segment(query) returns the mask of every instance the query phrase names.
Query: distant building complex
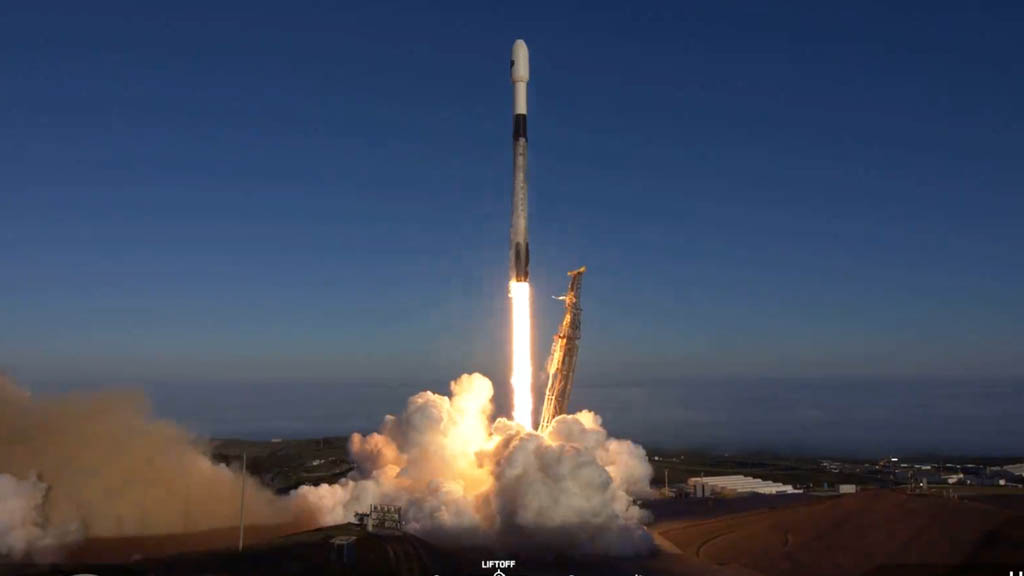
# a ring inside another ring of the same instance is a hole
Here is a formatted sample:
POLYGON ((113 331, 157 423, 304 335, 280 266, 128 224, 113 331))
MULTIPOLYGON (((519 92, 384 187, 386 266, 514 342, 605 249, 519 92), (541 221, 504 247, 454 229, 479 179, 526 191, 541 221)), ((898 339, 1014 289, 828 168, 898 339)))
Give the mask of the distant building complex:
POLYGON ((696 497, 709 497, 715 495, 723 495, 749 493, 766 494, 770 495, 779 494, 793 494, 803 492, 790 485, 739 475, 728 475, 726 476, 696 477, 688 479, 690 494, 696 497))

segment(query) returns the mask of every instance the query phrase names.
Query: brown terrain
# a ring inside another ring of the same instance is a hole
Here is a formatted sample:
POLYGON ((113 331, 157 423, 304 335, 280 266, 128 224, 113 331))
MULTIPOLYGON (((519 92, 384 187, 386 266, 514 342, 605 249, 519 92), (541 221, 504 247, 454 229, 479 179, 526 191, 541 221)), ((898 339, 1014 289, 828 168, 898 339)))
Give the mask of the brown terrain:
MULTIPOLYGON (((650 527, 660 551, 652 556, 637 558, 580 557, 533 558, 520 556, 524 572, 538 576, 573 574, 580 576, 611 574, 757 576, 799 576, 815 574, 842 576, 1001 574, 1024 565, 1024 496, 1007 494, 980 495, 959 499, 880 489, 842 496, 756 496, 708 500, 667 500, 652 504, 658 521, 650 527)), ((439 574, 480 574, 481 558, 506 558, 508 554, 460 547, 440 549, 411 535, 377 536, 351 524, 285 535, 300 526, 246 527, 246 551, 238 553, 236 529, 223 529, 183 535, 87 540, 56 565, 0 564, 0 576, 87 573, 129 576, 207 574, 399 574, 413 576, 439 574), (343 565, 330 539, 339 535, 358 536, 355 565, 343 565)))
POLYGON ((968 564, 1024 564, 1024 535, 1019 527, 1024 517, 1015 507, 882 490, 872 490, 856 494, 804 502, 791 507, 757 510, 707 519, 684 519, 662 522, 652 527, 662 550, 701 560, 712 565, 741 567, 768 576, 800 576, 810 574, 827 574, 831 576, 851 576, 873 572, 886 573, 885 568, 900 565, 925 565, 943 569, 934 573, 947 573, 950 567, 968 564))
POLYGON ((285 527, 281 526, 254 530, 255 540, 247 543, 243 552, 237 551, 237 531, 217 530, 181 535, 91 540, 58 564, 0 563, 0 576, 41 576, 79 574, 96 574, 104 576, 169 576, 220 575, 271 576, 316 574, 382 576, 427 576, 453 573, 447 556, 428 543, 410 534, 399 533, 391 535, 369 534, 359 527, 351 524, 328 527, 276 537, 285 527), (345 563, 343 549, 332 544, 332 539, 339 537, 355 537, 353 562, 345 563), (123 557, 129 550, 136 555, 131 562, 123 557))
MULTIPOLYGON (((239 539, 239 531, 237 526, 189 533, 126 537, 92 538, 85 540, 67 552, 63 560, 70 562, 95 563, 117 563, 128 562, 140 558, 150 558, 167 556, 175 554, 237 548, 239 539)), ((250 546, 260 544, 307 529, 310 527, 298 523, 262 526, 247 526, 245 532, 245 545, 250 546)))

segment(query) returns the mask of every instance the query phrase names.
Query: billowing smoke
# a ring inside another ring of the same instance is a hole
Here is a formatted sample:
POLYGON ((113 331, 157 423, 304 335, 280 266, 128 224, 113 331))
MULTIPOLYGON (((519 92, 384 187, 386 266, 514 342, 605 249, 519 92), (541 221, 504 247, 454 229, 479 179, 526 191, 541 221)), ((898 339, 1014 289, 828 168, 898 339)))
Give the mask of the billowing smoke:
POLYGON ((349 450, 359 469, 340 483, 298 488, 292 497, 309 502, 318 512, 322 524, 352 521, 356 512, 366 511, 371 503, 401 504, 408 529, 436 541, 478 542, 484 544, 631 555, 649 548, 652 541, 643 526, 648 514, 634 503, 634 498, 649 495, 652 470, 641 447, 631 442, 608 437, 597 414, 586 411, 556 419, 546 434, 540 435, 504 418, 491 421, 493 387, 489 380, 478 373, 452 381, 450 397, 425 391, 410 398, 402 416, 386 416, 379 433, 352 436, 349 450))
MULTIPOLYGON (((652 471, 643 449, 634 443, 608 437, 597 414, 586 411, 558 418, 543 436, 503 418, 492 420, 492 382, 475 373, 452 381, 450 397, 425 391, 410 398, 403 415, 385 417, 379 433, 352 436, 349 448, 358 470, 337 484, 302 487, 286 497, 276 496, 253 480, 247 484, 246 524, 286 524, 295 528, 348 522, 375 503, 401 505, 408 529, 433 541, 484 544, 528 549, 630 554, 649 549, 652 541, 643 526, 647 515, 632 499, 649 494, 652 471)), ((34 399, 0 376, 0 555, 48 561, 76 542, 101 537, 182 534, 238 525, 240 473, 211 461, 207 453, 183 429, 152 417, 141 394, 103 392, 34 399)))
MULTIPOLYGON (((70 543, 83 538, 151 535, 193 532, 238 524, 241 483, 239 473, 212 461, 186 432, 170 423, 152 418, 142 395, 120 392, 70 394, 48 399, 34 399, 0 375, 0 555, 48 559, 70 543)), ((281 499, 252 480, 246 490, 246 516, 254 524, 281 524, 296 519, 294 503, 281 499)))
POLYGON ((64 544, 75 541, 80 535, 76 525, 69 525, 62 531, 50 530, 45 520, 43 506, 48 487, 33 476, 24 480, 20 480, 12 475, 0 473, 0 557, 5 556, 20 558, 28 555, 41 560, 52 560, 64 544))

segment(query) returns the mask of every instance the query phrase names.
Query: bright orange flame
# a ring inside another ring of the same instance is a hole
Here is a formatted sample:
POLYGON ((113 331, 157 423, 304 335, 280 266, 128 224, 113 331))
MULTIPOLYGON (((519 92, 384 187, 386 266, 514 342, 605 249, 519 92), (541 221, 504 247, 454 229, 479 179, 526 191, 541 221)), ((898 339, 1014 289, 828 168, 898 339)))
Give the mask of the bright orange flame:
POLYGON ((509 285, 509 293, 512 303, 512 366, 511 383, 513 391, 513 420, 530 430, 533 430, 532 419, 533 408, 532 385, 532 373, 530 295, 530 283, 512 281, 509 285))

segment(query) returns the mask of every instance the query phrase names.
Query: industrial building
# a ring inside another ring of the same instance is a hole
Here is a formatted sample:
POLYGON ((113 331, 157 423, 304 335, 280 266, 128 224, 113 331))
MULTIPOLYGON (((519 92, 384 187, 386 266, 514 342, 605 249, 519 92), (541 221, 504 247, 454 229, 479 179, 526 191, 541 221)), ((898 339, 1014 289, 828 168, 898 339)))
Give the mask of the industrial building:
POLYGON ((726 476, 696 477, 688 479, 691 494, 696 497, 708 497, 714 495, 723 495, 747 493, 770 494, 791 494, 803 492, 790 485, 739 475, 728 475, 726 476))
POLYGON ((1019 464, 1008 465, 1003 467, 1003 471, 1004 470, 1018 476, 1024 476, 1024 463, 1017 463, 1019 464))

